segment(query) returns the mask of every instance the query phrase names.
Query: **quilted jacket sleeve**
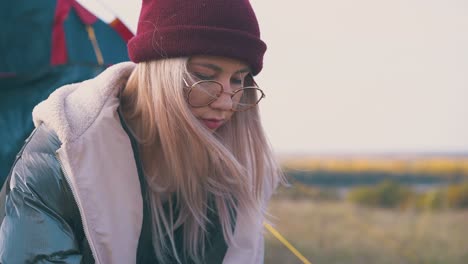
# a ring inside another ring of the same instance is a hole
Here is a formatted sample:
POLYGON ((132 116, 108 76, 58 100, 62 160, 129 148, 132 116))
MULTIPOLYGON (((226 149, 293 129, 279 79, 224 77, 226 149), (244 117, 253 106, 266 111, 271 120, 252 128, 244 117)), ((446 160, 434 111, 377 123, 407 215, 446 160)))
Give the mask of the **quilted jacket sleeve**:
POLYGON ((80 225, 80 217, 70 190, 55 156, 55 150, 61 145, 57 138, 52 136, 45 126, 41 125, 26 142, 13 168, 10 181, 9 192, 6 201, 6 214, 0 229, 0 263, 82 263, 79 242, 83 235, 76 232, 76 227, 80 225))

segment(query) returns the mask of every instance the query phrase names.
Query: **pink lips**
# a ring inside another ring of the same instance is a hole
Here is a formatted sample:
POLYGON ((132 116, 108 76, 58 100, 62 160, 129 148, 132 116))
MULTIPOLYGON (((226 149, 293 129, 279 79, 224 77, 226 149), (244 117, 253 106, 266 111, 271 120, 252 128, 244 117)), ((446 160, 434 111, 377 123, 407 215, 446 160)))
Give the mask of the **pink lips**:
POLYGON ((220 119, 201 119, 201 120, 205 125, 207 127, 210 129, 214 130, 221 126, 223 124, 224 120, 220 119))

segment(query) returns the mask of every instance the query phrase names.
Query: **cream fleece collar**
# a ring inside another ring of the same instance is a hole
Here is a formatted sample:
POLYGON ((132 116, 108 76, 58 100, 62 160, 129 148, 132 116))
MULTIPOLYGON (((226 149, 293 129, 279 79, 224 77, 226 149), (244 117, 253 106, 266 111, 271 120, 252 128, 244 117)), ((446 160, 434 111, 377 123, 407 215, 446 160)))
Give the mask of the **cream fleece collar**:
POLYGON ((87 128, 94 122, 108 98, 117 96, 120 88, 125 84, 128 78, 135 67, 135 64, 131 62, 124 62, 111 66, 95 78, 85 81, 64 86, 53 92, 47 99, 36 106, 33 111, 33 122, 36 127, 42 122, 52 129, 56 132, 61 142, 68 142, 73 141, 86 131, 87 128))

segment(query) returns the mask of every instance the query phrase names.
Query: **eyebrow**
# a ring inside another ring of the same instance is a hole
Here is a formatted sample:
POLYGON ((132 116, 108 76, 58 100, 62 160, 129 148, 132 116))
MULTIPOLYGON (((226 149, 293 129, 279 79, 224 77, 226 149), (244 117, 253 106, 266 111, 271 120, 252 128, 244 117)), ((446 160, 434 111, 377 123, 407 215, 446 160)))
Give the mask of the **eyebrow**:
MULTIPOLYGON (((223 70, 222 68, 217 65, 209 63, 193 63, 191 64, 201 66, 212 69, 213 70, 218 72, 222 72, 223 70)), ((236 73, 246 73, 250 72, 250 68, 249 67, 245 67, 247 68, 244 68, 235 72, 236 73)))

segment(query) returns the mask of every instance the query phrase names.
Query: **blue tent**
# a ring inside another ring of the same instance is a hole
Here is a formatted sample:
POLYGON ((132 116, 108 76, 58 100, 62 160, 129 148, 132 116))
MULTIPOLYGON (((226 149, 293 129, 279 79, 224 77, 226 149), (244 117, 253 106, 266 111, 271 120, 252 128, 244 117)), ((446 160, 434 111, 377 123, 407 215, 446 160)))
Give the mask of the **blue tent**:
POLYGON ((126 43, 133 34, 117 19, 109 24, 104 23, 74 0, 16 0, 14 1, 3 1, 0 5, 0 24, 2 28, 0 32, 0 186, 2 186, 24 141, 33 129, 31 112, 34 106, 48 97, 51 92, 62 85, 80 81, 94 77, 110 65, 128 60, 126 43))

